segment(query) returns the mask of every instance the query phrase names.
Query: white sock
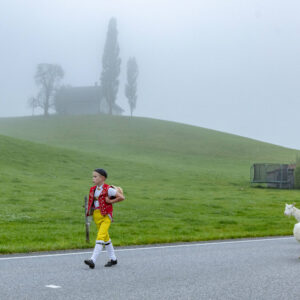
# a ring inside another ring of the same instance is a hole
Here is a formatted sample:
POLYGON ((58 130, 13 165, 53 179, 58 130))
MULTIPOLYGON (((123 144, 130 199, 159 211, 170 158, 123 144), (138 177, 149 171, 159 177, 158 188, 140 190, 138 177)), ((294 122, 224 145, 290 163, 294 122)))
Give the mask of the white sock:
POLYGON ((92 259, 95 264, 96 262, 96 261, 99 255, 103 248, 103 241, 96 241, 96 242, 93 252, 91 259, 91 261, 92 259))
POLYGON ((116 260, 116 258, 114 250, 112 243, 111 243, 107 245, 105 245, 105 249, 106 248, 109 255, 109 258, 112 260, 116 260))

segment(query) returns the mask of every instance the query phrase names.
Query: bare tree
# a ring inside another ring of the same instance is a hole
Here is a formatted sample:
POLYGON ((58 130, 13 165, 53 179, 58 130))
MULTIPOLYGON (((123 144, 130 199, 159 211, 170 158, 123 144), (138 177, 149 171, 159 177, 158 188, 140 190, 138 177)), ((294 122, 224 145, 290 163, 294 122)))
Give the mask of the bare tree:
POLYGON ((37 97, 33 97, 33 96, 29 98, 28 99, 28 105, 32 110, 32 117, 34 114, 34 110, 39 107, 39 101, 37 97))
POLYGON ((129 104, 130 108, 131 116, 132 118, 133 111, 136 107, 137 97, 137 86, 138 68, 137 63, 135 58, 133 57, 129 59, 127 63, 127 83, 125 87, 125 94, 128 99, 129 104))
POLYGON ((40 89, 37 99, 38 99, 38 106, 44 110, 44 114, 46 117, 49 113, 49 109, 53 106, 51 101, 55 91, 58 87, 60 81, 64 75, 64 71, 60 65, 52 64, 38 64, 36 71, 35 77, 35 81, 37 85, 40 89))

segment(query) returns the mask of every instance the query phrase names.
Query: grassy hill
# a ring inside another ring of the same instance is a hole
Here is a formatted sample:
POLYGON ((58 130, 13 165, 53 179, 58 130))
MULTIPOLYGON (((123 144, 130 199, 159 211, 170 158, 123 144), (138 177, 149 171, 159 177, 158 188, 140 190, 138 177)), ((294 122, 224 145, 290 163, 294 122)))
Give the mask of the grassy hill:
MULTIPOLYGON (((127 198, 125 202, 115 205, 115 221, 111 228, 111 235, 115 245, 120 245, 199 240, 255 236, 291 234, 293 221, 283 216, 284 202, 297 202, 299 191, 292 191, 268 189, 254 189, 249 187, 249 168, 253 162, 293 162, 299 152, 274 145, 202 128, 175 123, 142 118, 136 118, 101 116, 84 116, 62 117, 52 116, 46 119, 42 117, 0 118, 0 187, 1 193, 0 204, 3 209, 0 218, 1 227, 0 236, 0 253, 87 247, 84 238, 83 198, 91 184, 91 171, 97 167, 106 168, 109 174, 108 183, 116 184, 123 187, 127 198)), ((96 229, 92 226, 92 241, 96 229)))

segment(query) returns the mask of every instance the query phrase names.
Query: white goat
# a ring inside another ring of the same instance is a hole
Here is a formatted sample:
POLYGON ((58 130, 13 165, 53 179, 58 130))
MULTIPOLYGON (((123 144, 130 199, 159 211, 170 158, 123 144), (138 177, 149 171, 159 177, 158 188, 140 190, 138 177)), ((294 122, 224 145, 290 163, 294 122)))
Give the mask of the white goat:
POLYGON ((300 223, 296 223, 294 226, 293 233, 294 236, 297 241, 300 242, 300 223))
POLYGON ((288 216, 294 216, 299 223, 297 223, 294 225, 293 234, 295 238, 299 243, 300 241, 300 210, 295 207, 294 204, 286 204, 284 214, 288 216))
POLYGON ((300 210, 295 207, 294 204, 285 204, 285 209, 284 214, 288 216, 294 216, 299 223, 300 221, 300 210))

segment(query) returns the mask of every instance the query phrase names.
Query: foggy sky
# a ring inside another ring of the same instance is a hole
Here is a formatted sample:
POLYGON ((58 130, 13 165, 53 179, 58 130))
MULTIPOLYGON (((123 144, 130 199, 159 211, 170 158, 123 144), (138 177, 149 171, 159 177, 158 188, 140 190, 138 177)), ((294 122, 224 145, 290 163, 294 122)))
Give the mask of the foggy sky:
POLYGON ((119 94, 117 102, 129 115, 129 108, 124 92, 127 59, 135 55, 140 71, 138 82, 138 103, 133 115, 150 117, 186 123, 249 137, 289 147, 300 149, 299 129, 300 125, 299 111, 300 105, 300 1, 254 0, 208 0, 204 1, 138 0, 53 0, 49 1, 13 0, 8 1, 0 0, 0 117, 30 115, 31 111, 26 105, 28 97, 35 95, 37 91, 33 78, 37 63, 58 63, 65 69, 65 77, 61 83, 76 86, 92 85, 100 79, 102 57, 108 22, 111 17, 116 17, 119 34, 120 54, 122 59, 119 94))

